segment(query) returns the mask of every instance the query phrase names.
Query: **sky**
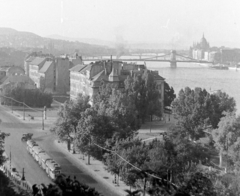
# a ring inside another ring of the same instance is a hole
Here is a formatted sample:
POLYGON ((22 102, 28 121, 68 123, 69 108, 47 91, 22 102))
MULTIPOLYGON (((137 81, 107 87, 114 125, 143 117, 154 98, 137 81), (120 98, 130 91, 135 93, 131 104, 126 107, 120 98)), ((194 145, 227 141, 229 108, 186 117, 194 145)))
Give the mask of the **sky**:
POLYGON ((21 31, 27 31, 35 33, 41 36, 47 36, 56 34, 68 37, 87 38, 92 38, 117 42, 136 43, 177 43, 190 46, 194 42, 199 42, 203 34, 212 46, 240 47, 240 0, 0 0, 0 27, 9 27, 21 31))

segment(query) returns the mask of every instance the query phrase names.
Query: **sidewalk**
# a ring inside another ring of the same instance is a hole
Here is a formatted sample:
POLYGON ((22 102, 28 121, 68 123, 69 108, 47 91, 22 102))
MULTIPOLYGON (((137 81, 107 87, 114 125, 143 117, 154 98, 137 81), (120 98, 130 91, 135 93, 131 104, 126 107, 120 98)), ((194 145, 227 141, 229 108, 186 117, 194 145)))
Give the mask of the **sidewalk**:
MULTIPOLYGON (((124 182, 119 179, 119 185, 114 184, 113 182, 115 178, 115 176, 107 171, 105 168, 106 166, 101 162, 92 158, 92 156, 90 160, 91 165, 87 165, 87 156, 83 161, 83 155, 79 153, 73 154, 67 150, 67 144, 65 143, 61 143, 56 140, 55 141, 55 145, 62 151, 72 158, 76 164, 78 164, 86 170, 93 178, 102 183, 109 189, 117 193, 115 194, 124 196, 127 194, 124 190, 131 188, 124 183, 124 182)), ((172 124, 172 119, 168 122, 162 121, 148 122, 144 124, 138 132, 138 137, 146 140, 151 139, 149 140, 159 137, 159 133, 167 131, 168 129, 172 124)), ((36 130, 39 131, 43 131, 41 125, 42 121, 42 117, 35 117, 34 120, 27 119, 23 120, 23 113, 18 111, 13 111, 13 113, 11 112, 11 108, 4 106, 9 113, 11 113, 18 118, 22 120, 23 123, 36 123, 36 130)), ((47 120, 44 120, 45 131, 49 131, 49 128, 53 125, 57 118, 58 117, 50 116, 52 117, 47 117, 47 120)))
POLYGON ((83 154, 77 152, 74 154, 72 154, 72 149, 70 153, 67 148, 67 144, 65 143, 59 142, 56 140, 55 139, 55 144, 61 151, 65 151, 65 153, 68 153, 70 157, 74 159, 76 163, 80 165, 95 179, 103 183, 104 181, 105 186, 109 189, 110 189, 114 192, 116 192, 116 195, 120 195, 125 196, 127 193, 123 190, 131 188, 124 183, 124 182, 119 179, 119 185, 117 185, 113 183, 114 179, 114 175, 107 171, 105 168, 104 164, 102 162, 95 159, 91 157, 90 160, 90 165, 87 164, 88 158, 87 156, 84 156, 84 161, 83 158, 83 154))

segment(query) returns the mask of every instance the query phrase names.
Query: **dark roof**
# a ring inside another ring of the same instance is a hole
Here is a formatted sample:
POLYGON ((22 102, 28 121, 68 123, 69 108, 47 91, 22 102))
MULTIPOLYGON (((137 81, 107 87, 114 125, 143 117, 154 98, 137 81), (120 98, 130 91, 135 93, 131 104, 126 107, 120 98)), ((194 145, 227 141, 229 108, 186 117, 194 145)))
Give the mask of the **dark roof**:
POLYGON ((25 60, 28 62, 34 61, 33 60, 37 57, 32 56, 29 57, 25 60))
POLYGON ((75 66, 70 69, 70 71, 79 72, 88 65, 79 64, 75 66))
POLYGON ((42 63, 45 59, 44 57, 37 57, 33 60, 32 60, 31 64, 34 65, 38 65, 42 63))
POLYGON ((109 77, 105 75, 105 71, 103 70, 100 72, 94 76, 93 76, 91 80, 94 81, 100 81, 102 79, 106 79, 109 77))
POLYGON ((83 73, 87 70, 91 70, 91 68, 93 65, 94 64, 89 64, 85 66, 80 72, 80 73, 85 74, 83 73))
POLYGON ((49 68, 53 62, 54 61, 46 61, 42 67, 39 71, 41 73, 45 73, 49 68))
POLYGON ((154 74, 154 79, 157 80, 164 80, 166 79, 157 74, 154 74))

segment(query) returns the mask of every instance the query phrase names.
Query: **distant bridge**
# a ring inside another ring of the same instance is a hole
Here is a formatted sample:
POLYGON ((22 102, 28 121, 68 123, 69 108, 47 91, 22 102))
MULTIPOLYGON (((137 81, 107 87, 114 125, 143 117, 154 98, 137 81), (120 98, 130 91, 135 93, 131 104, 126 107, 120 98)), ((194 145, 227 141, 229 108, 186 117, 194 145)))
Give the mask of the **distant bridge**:
MULTIPOLYGON (((156 56, 153 56, 145 58, 141 58, 141 55, 138 57, 140 57, 138 60, 137 58, 131 59, 125 59, 121 58, 117 59, 113 59, 113 60, 124 61, 131 61, 138 62, 136 61, 153 62, 170 62, 170 67, 175 68, 177 67, 177 62, 183 63, 181 62, 188 63, 206 63, 213 64, 213 62, 202 60, 193 59, 193 58, 178 54, 177 54, 175 50, 172 50, 170 53, 156 56)), ((97 61, 110 60, 110 58, 103 58, 102 56, 98 57, 100 56, 96 57, 83 57, 83 61, 97 61)))

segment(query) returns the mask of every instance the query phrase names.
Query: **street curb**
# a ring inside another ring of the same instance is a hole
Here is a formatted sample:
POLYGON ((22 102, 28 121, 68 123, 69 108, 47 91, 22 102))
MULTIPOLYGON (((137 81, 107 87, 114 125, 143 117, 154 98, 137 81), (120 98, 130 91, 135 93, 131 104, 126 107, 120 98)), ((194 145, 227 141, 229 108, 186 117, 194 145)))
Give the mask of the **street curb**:
POLYGON ((70 156, 72 155, 67 149, 62 146, 62 144, 59 144, 56 139, 54 142, 56 146, 58 146, 60 148, 71 157, 71 158, 76 160, 88 173, 92 177, 98 181, 100 181, 102 183, 114 192, 120 196, 121 194, 121 196, 125 196, 126 194, 126 192, 124 190, 120 189, 116 186, 115 186, 107 181, 103 178, 100 176, 90 168, 78 158, 75 156, 70 156))

